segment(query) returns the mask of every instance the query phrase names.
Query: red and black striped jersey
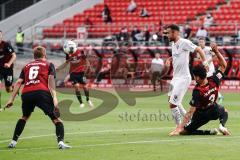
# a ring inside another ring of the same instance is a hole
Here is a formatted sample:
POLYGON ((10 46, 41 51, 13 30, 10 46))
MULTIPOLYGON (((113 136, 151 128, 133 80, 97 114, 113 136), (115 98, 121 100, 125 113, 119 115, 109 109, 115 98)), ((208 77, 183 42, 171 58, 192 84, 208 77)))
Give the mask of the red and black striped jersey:
POLYGON ((190 105, 197 108, 198 109, 204 109, 209 107, 213 105, 216 101, 218 97, 218 92, 221 81, 223 77, 223 73, 222 72, 218 70, 217 72, 213 74, 213 76, 208 78, 208 83, 205 85, 201 86, 197 84, 193 90, 192 97, 191 102, 190 100, 190 105))
MULTIPOLYGON (((0 67, 4 67, 4 64, 9 62, 9 61, 12 57, 12 53, 14 53, 14 49, 12 47, 8 42, 2 41, 0 44, 0 67)), ((13 63, 11 66, 12 69, 13 65, 13 63)))
POLYGON ((78 49, 75 53, 71 54, 67 54, 66 56, 66 60, 70 62, 70 66, 69 73, 76 73, 83 72, 85 71, 87 67, 87 63, 86 56, 83 51, 78 49))
POLYGON ((36 60, 34 61, 29 63, 23 68, 19 78, 23 79, 24 86, 22 92, 23 93, 25 93, 39 90, 48 91, 49 93, 48 81, 49 75, 51 75, 55 76, 56 74, 55 68, 53 64, 47 61, 41 60, 36 60))

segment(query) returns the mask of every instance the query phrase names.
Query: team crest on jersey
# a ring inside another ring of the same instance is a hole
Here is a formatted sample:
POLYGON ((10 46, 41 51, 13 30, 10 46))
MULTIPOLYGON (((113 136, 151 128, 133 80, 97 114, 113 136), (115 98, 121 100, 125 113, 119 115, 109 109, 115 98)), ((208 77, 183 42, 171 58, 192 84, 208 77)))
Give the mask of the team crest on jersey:
POLYGON ((176 95, 174 95, 173 100, 176 102, 178 100, 178 96, 176 95))
POLYGON ((176 45, 176 48, 179 49, 179 45, 176 45))

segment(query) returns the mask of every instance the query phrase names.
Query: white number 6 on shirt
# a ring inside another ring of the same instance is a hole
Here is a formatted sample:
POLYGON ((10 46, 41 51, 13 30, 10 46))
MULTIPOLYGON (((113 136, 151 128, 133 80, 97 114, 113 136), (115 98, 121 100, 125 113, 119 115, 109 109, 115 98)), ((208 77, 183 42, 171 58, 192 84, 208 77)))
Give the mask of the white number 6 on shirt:
POLYGON ((35 79, 38 75, 39 71, 37 70, 39 70, 39 66, 32 66, 29 71, 29 79, 31 80, 35 79))

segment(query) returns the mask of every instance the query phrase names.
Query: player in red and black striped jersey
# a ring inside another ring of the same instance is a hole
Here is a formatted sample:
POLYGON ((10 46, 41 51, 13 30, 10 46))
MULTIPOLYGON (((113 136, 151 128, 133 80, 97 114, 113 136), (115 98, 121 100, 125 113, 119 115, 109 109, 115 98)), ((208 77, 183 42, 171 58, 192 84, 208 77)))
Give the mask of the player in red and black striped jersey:
POLYGON ((181 134, 186 135, 215 135, 219 131, 224 135, 230 135, 230 133, 225 126, 228 119, 228 112, 224 107, 219 105, 216 101, 218 97, 218 92, 227 64, 224 58, 219 51, 216 44, 211 44, 211 48, 216 55, 219 61, 220 68, 214 73, 212 77, 207 78, 207 72, 204 66, 201 65, 194 67, 193 72, 194 78, 197 83, 194 89, 193 88, 192 99, 190 102, 190 106, 191 106, 189 110, 186 114, 182 123, 177 129, 169 135, 176 135, 181 134), (199 130, 197 129, 206 124, 212 120, 217 120, 218 118, 220 122, 219 129, 209 130, 199 130))
POLYGON ((3 78, 5 82, 5 87, 7 92, 12 92, 13 88, 12 86, 13 80, 13 63, 16 59, 16 55, 13 48, 12 47, 8 42, 4 41, 3 42, 3 38, 2 31, 0 31, 0 84, 3 78))
POLYGON ((56 134, 58 142, 59 149, 71 148, 63 142, 64 136, 64 127, 62 122, 60 118, 59 119, 60 115, 58 107, 58 101, 56 96, 55 85, 55 69, 54 65, 46 60, 46 52, 45 48, 39 46, 34 49, 34 58, 35 60, 27 64, 23 69, 18 80, 17 81, 13 93, 6 106, 7 109, 12 106, 16 96, 22 86, 23 86, 22 93, 22 110, 23 114, 22 117, 18 120, 11 143, 9 144, 9 148, 15 148, 18 139, 24 129, 25 125, 35 108, 35 106, 39 107, 52 121, 55 125, 56 129, 56 134))
POLYGON ((88 68, 89 64, 87 57, 83 50, 78 49, 75 53, 66 53, 66 59, 65 63, 58 67, 57 70, 59 70, 65 68, 69 63, 70 65, 69 74, 69 78, 70 80, 73 84, 75 88, 75 93, 80 104, 81 109, 83 106, 84 108, 84 104, 82 100, 80 89, 83 88, 86 98, 86 100, 88 103, 90 107, 95 107, 89 98, 89 91, 86 85, 87 83, 85 73, 88 68))

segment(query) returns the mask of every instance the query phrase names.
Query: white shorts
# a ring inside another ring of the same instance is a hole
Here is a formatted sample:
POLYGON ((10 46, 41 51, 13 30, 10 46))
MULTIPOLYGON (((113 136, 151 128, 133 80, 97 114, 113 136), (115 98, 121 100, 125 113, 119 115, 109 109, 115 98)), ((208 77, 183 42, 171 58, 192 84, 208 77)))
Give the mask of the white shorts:
POLYGON ((176 105, 180 105, 182 102, 184 96, 187 91, 189 86, 190 86, 191 82, 191 77, 187 77, 183 78, 174 78, 171 80, 169 89, 168 96, 170 96, 169 103, 176 105))

